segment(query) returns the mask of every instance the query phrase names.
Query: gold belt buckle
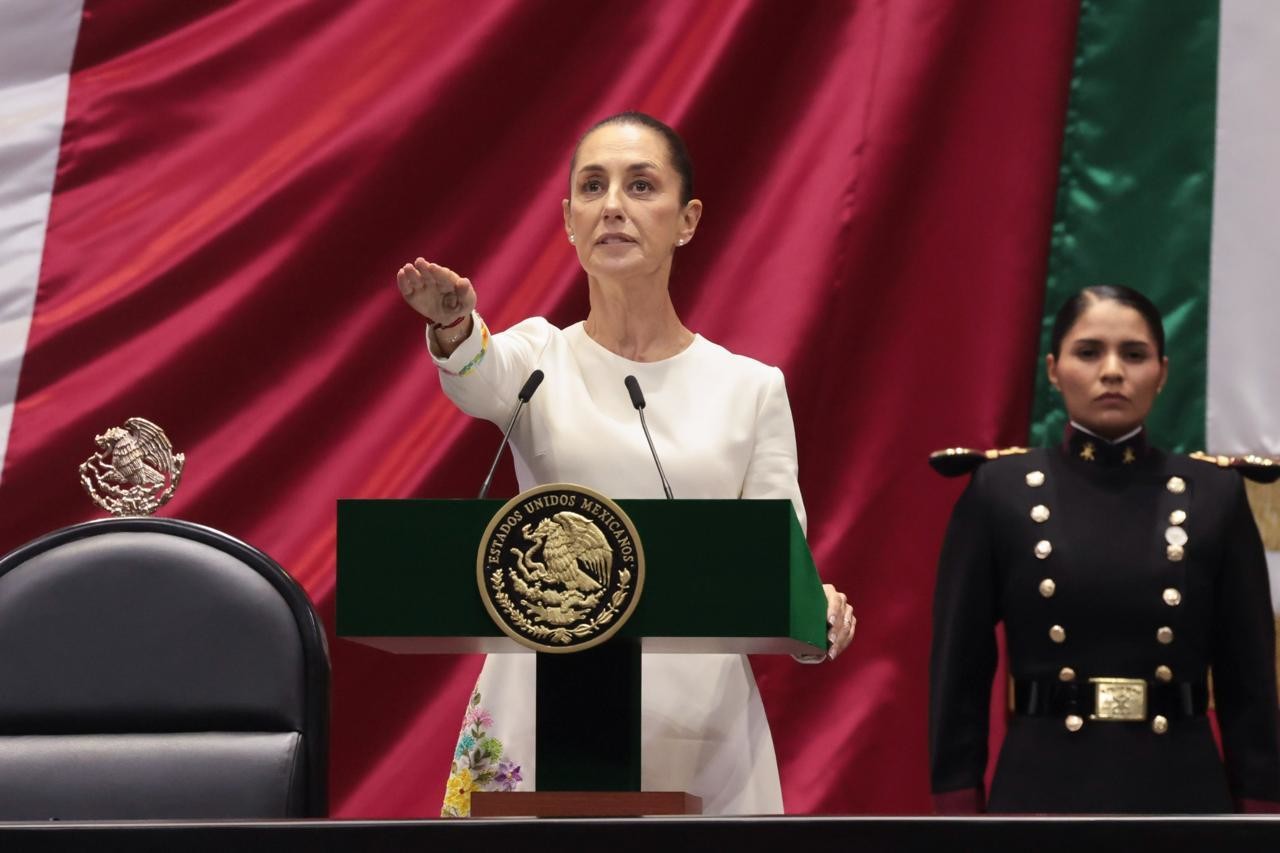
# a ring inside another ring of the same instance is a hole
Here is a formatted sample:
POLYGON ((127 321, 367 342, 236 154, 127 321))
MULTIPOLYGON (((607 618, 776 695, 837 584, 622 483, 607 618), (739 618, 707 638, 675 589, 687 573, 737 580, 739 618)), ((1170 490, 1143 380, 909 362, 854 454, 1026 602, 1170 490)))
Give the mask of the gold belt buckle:
POLYGON ((1089 719, 1100 721, 1145 721, 1147 714, 1147 685, 1145 680, 1124 678, 1090 678, 1089 682, 1095 686, 1095 710, 1089 719))

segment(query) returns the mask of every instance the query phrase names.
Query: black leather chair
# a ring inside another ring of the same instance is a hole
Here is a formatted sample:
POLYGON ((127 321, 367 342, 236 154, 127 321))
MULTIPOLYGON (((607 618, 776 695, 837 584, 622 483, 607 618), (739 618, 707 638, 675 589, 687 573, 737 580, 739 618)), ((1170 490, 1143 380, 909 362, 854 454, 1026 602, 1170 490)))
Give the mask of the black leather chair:
POLYGON ((172 519, 131 518, 94 521, 55 531, 0 558, 0 820, 165 819, 321 817, 327 814, 327 756, 330 670, 327 646, 319 619, 303 590, 268 555, 211 528, 172 519))

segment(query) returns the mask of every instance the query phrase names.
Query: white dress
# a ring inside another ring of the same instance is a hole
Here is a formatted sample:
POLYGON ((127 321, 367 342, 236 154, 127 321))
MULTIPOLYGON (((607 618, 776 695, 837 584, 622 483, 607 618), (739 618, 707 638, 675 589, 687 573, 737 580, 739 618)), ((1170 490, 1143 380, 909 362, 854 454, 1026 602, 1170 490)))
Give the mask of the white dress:
MULTIPOLYGON (((494 336, 474 313, 474 333, 447 359, 436 358, 444 392, 466 413, 506 426, 519 391, 534 368, 546 374, 511 437, 519 489, 555 482, 579 483, 616 499, 663 497, 661 483, 623 377, 635 375, 645 396, 647 424, 676 498, 787 498, 793 502, 803 527, 806 519, 798 487, 794 428, 781 370, 731 352, 699 336, 678 355, 651 364, 627 360, 594 343, 579 323, 561 331, 542 318, 532 318, 494 336)), ((704 814, 780 814, 783 806, 775 753, 762 702, 746 656, 733 654, 647 655, 642 656, 642 790, 684 790, 703 798, 704 814)), ((534 719, 535 655, 500 654, 488 656, 467 710, 446 792, 444 815, 467 815, 471 790, 535 790, 534 719)))

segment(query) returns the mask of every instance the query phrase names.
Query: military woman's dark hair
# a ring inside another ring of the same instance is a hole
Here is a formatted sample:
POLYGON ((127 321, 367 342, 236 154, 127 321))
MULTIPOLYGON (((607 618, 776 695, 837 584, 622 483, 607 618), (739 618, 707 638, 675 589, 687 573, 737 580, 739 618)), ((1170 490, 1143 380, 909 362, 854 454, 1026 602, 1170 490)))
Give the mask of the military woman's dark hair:
POLYGON ((682 204, 687 204, 693 197, 693 166, 684 142, 677 132, 665 123, 645 113, 634 111, 626 111, 608 117, 591 126, 579 139, 571 159, 570 177, 571 183, 579 149, 584 139, 598 128, 612 124, 630 124, 643 126, 657 132, 666 142, 673 167, 680 177, 681 183, 680 199, 682 204))
POLYGON ((1098 285, 1084 288, 1066 300, 1057 313, 1052 329, 1049 349, 1055 358, 1059 357, 1063 339, 1089 306, 1102 301, 1113 301, 1134 309, 1141 315, 1156 343, 1158 355, 1162 359, 1165 354, 1165 335, 1161 314, 1157 308, 1146 296, 1131 288, 1121 285, 1098 285))

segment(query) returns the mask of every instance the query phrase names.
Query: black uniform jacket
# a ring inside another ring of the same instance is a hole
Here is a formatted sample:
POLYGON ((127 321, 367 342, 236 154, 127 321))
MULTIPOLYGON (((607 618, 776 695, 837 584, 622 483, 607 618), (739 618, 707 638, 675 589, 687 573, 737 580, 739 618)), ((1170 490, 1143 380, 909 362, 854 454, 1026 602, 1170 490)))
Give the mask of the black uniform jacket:
POLYGON ((1264 552, 1238 471, 1147 447, 1142 435, 1116 446, 1071 429, 1062 447, 1008 453, 978 466, 953 512, 940 558, 935 595, 931 671, 930 748, 934 794, 981 790, 986 765, 991 688, 997 655, 994 627, 1003 620, 1018 712, 1011 715, 988 800, 990 812, 1155 813, 1229 812, 1243 801, 1279 801, 1280 785, 1273 614, 1264 552), (1134 721, 1096 720, 1097 677, 1145 681, 1147 709, 1126 706, 1134 721), (1209 671, 1224 754, 1221 759, 1204 708, 1209 671))

